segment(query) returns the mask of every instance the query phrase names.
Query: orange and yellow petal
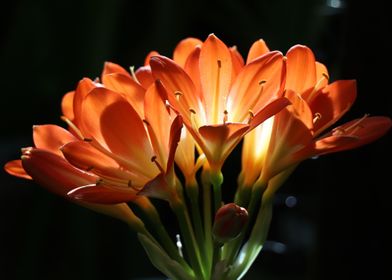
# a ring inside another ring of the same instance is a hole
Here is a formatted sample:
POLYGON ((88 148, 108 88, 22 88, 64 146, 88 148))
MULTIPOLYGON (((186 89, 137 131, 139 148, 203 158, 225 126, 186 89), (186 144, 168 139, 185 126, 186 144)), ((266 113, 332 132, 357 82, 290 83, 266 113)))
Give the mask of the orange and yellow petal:
POLYGON ((201 49, 199 62, 202 91, 206 107, 206 113, 208 124, 217 124, 222 123, 223 114, 226 109, 226 98, 231 85, 232 71, 232 62, 230 50, 228 48, 224 43, 213 34, 211 34, 203 44, 201 49))
POLYGON ((203 42, 199 39, 190 37, 190 38, 183 39, 183 40, 178 43, 173 53, 173 59, 179 66, 184 67, 189 55, 193 52, 196 47, 202 45, 203 42))
POLYGON ((247 60, 247 64, 251 63, 252 61, 269 52, 270 51, 268 47, 263 39, 259 39, 253 43, 248 53, 247 60))
POLYGON ((316 63, 314 55, 312 51, 308 47, 301 45, 296 45, 289 50, 286 55, 287 56, 286 65, 287 63, 287 68, 286 89, 290 89, 300 94, 305 91, 315 86, 317 81, 316 72, 316 63))
POLYGON ((33 138, 35 147, 44 150, 46 150, 59 156, 63 156, 60 150, 60 147, 69 142, 75 141, 78 139, 67 130, 59 126, 55 125, 34 125, 33 128, 33 138))

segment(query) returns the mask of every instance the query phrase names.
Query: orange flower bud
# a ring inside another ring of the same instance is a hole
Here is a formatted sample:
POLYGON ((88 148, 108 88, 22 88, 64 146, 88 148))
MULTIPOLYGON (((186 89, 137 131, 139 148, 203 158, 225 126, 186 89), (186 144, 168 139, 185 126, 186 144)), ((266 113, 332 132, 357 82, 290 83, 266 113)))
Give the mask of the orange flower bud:
POLYGON ((219 242, 224 243, 229 241, 235 238, 243 231, 248 220, 248 213, 246 209, 237 205, 234 203, 230 203, 221 207, 216 213, 213 228, 213 235, 215 239, 219 242))

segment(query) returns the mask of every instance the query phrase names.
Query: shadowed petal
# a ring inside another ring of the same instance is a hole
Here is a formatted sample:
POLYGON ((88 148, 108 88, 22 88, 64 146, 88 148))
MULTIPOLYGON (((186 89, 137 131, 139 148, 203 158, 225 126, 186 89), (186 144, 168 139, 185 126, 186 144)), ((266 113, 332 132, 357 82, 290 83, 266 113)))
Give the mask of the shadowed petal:
POLYGON ((310 104, 310 106, 314 114, 319 114, 318 117, 319 117, 315 123, 315 129, 316 133, 322 131, 333 124, 339 119, 350 109, 356 98, 356 80, 341 80, 333 83, 325 87, 313 100, 310 104))
POLYGON ((82 186, 78 188, 74 189, 66 194, 74 200, 92 203, 107 204, 115 204, 119 203, 132 201, 138 197, 136 193, 132 188, 128 190, 107 185, 98 185, 92 184, 90 185, 82 186))
POLYGON ((4 167, 5 171, 11 175, 22 178, 27 179, 32 179, 30 175, 29 176, 23 168, 21 160, 13 160, 8 162, 7 162, 4 167))
POLYGON ((373 117, 365 117, 360 119, 356 119, 349 122, 332 130, 332 132, 318 140, 316 142, 314 149, 315 154, 319 155, 356 148, 374 141, 384 135, 392 126, 391 118, 379 116, 375 116, 373 117))
POLYGON ((22 155, 22 165, 24 169, 36 182, 52 192, 62 196, 66 197, 67 193, 74 188, 88 184, 95 183, 97 178, 76 168, 71 165, 63 158, 48 151, 37 149, 32 149, 22 155))
POLYGON ((129 186, 131 185, 139 188, 145 184, 145 182, 150 179, 139 174, 136 174, 122 168, 120 166, 116 161, 96 149, 88 143, 81 141, 77 141, 66 144, 61 149, 68 162, 80 169, 85 170, 111 181, 116 181, 120 185, 129 186))

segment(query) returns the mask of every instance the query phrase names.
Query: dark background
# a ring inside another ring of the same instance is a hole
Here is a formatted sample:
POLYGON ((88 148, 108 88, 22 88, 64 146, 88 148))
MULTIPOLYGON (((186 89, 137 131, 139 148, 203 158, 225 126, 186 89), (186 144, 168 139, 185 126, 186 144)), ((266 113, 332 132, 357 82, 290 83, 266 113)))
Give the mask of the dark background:
MULTIPOLYGON (((82 77, 94 78, 99 75, 104 61, 113 61, 125 67, 132 65, 140 66, 149 50, 156 50, 169 57, 178 41, 190 35, 204 39, 212 32, 229 45, 236 45, 244 57, 251 43, 263 37, 272 49, 286 50, 296 43, 310 45, 319 60, 328 66, 332 80, 356 78, 358 82, 358 98, 352 109, 342 120, 349 120, 366 114, 391 116, 392 106, 390 83, 391 48, 387 40, 391 32, 391 19, 385 1, 311 1, 241 1, 237 0, 205 1, 182 1, 178 0, 156 1, 18 1, 8 2, 9 7, 3 7, 0 19, 1 139, 1 164, 19 157, 19 147, 32 145, 31 128, 33 124, 55 123, 63 125, 59 119, 61 98, 64 93, 73 89, 82 77)), ((245 279, 285 280, 306 279, 392 279, 390 267, 391 233, 387 228, 391 226, 391 133, 376 142, 357 150, 332 155, 304 162, 281 190, 277 200, 268 244, 245 279), (286 207, 284 201, 289 195, 297 198, 297 205, 292 208, 286 207)), ((85 210, 47 192, 33 183, 14 178, 0 171, 0 280, 59 279, 90 280, 109 279, 123 280, 160 276, 159 272, 150 265, 133 232, 120 222, 85 210)), ((225 188, 234 188, 235 178, 227 175, 239 169, 239 151, 235 152, 230 164, 225 166, 225 188)))

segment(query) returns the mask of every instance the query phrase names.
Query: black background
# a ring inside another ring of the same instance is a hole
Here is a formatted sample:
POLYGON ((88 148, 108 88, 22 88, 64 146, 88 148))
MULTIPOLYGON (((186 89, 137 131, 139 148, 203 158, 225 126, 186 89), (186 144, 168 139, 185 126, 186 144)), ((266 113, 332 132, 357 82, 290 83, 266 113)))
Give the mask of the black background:
MULTIPOLYGON (((356 78, 358 82, 358 98, 352 110, 342 119, 346 121, 366 114, 391 116, 392 108, 390 82, 391 48, 387 40, 391 34, 391 21, 385 1, 340 1, 342 8, 333 8, 327 5, 337 1, 312 0, 294 1, 233 1, 182 1, 178 0, 156 1, 18 1, 10 2, 1 12, 0 56, 1 124, 1 164, 19 157, 19 147, 32 145, 31 128, 33 124, 55 123, 63 125, 59 119, 61 98, 64 93, 73 89, 81 78, 99 76, 104 61, 113 61, 125 67, 132 65, 140 66, 149 50, 156 50, 169 57, 178 41, 190 35, 204 39, 213 32, 228 45, 236 45, 244 57, 253 41, 263 37, 272 49, 286 50, 296 43, 310 45, 319 60, 328 66, 332 80, 356 78)), ((365 279, 391 279, 390 265, 391 233, 387 228, 391 225, 391 133, 374 143, 359 149, 303 162, 279 193, 269 239, 286 245, 286 251, 278 253, 266 247, 245 279, 285 280, 302 279, 356 279, 361 276, 365 279), (286 207, 283 202, 288 195, 296 196, 298 204, 293 208, 286 207)), ((93 280, 106 279, 134 279, 161 275, 149 263, 133 232, 120 222, 85 210, 47 192, 33 183, 14 178, 0 171, 0 279, 58 279, 93 280)), ((236 151, 225 166, 225 187, 229 190, 236 186, 234 174, 239 168, 239 151, 236 151)))

